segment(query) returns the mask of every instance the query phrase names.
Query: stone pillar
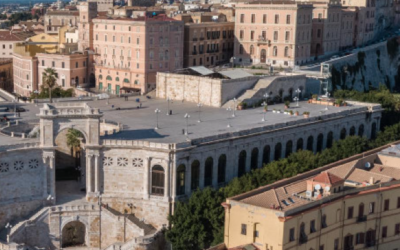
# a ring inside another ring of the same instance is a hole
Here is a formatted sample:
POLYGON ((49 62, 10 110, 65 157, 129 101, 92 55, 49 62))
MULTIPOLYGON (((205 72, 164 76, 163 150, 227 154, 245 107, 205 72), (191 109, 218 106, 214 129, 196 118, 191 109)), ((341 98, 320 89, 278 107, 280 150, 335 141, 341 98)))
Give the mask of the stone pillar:
POLYGON ((271 162, 275 160, 275 146, 274 142, 271 142, 270 147, 270 162, 271 162))
POLYGON ((48 167, 47 159, 43 157, 43 197, 46 199, 48 195, 48 174, 47 165, 48 167))
POLYGON ((200 173, 199 184, 199 188, 202 189, 204 188, 204 182, 205 166, 205 161, 204 161, 202 156, 200 156, 199 159, 200 164, 200 168, 199 175, 200 173))
POLYGON ((48 152, 43 152, 43 161, 46 169, 45 174, 46 172, 46 177, 44 182, 43 187, 45 190, 43 191, 46 196, 49 194, 54 198, 53 201, 54 203, 55 201, 55 162, 54 151, 46 151, 48 152))
POLYGON ((99 159, 99 155, 94 155, 94 161, 95 181, 95 185, 94 192, 96 192, 96 194, 100 194, 100 182, 101 178, 100 173, 99 159))
POLYGON ((149 198, 149 179, 150 173, 149 175, 150 170, 151 158, 149 157, 147 158, 146 158, 144 163, 143 180, 143 198, 144 200, 148 200, 149 198))
POLYGON ((170 173, 171 161, 168 161, 166 165, 165 166, 165 172, 164 179, 165 177, 164 184, 164 197, 165 201, 168 201, 170 196, 169 197, 170 193, 170 173))
POLYGON ((246 150, 246 163, 245 170, 246 168, 245 172, 248 173, 251 171, 251 164, 252 152, 253 148, 248 148, 248 150, 246 150))
POLYGON ((92 193, 93 191, 92 186, 93 180, 92 182, 93 174, 92 163, 92 159, 93 155, 86 154, 86 184, 87 194, 92 193))
POLYGON ((215 154, 214 153, 213 160, 214 158, 213 163, 213 167, 212 182, 212 186, 215 188, 219 187, 218 186, 218 161, 219 157, 215 154))

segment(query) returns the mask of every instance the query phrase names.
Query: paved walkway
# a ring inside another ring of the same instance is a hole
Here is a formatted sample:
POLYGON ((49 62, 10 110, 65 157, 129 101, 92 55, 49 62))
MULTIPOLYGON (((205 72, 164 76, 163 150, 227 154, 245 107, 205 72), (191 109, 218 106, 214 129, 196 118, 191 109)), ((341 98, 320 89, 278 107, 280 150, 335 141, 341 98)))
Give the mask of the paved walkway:
POLYGON ((86 197, 86 191, 84 190, 82 191, 83 186, 80 182, 74 181, 57 181, 56 184, 56 205, 71 205, 78 204, 82 205, 84 204, 88 204, 85 197, 86 197))

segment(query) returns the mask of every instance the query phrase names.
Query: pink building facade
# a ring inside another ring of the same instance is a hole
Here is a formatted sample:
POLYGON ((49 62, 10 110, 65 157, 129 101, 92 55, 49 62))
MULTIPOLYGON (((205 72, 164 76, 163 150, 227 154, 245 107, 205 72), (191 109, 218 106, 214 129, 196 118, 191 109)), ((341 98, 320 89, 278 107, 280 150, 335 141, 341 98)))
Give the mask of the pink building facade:
POLYGON ((14 92, 22 96, 30 96, 33 91, 38 90, 38 67, 37 69, 38 62, 37 58, 32 56, 16 54, 14 52, 13 59, 13 68, 14 88, 14 92))
POLYGON ((121 90, 145 93, 155 88, 157 72, 164 72, 173 71, 182 67, 183 63, 183 39, 184 25, 182 21, 171 19, 162 14, 154 17, 147 17, 145 16, 133 18, 127 17, 123 18, 119 17, 98 17, 93 19, 93 49, 95 53, 93 60, 95 79, 96 77, 96 87, 99 91, 103 91, 115 94, 121 94, 121 90))
POLYGON ((254 2, 245 4, 236 4, 235 37, 234 59, 236 64, 242 65, 257 64, 266 64, 274 66, 292 67, 310 60, 311 34, 312 24, 311 20, 313 7, 309 4, 290 2, 279 2, 263 3, 254 2))

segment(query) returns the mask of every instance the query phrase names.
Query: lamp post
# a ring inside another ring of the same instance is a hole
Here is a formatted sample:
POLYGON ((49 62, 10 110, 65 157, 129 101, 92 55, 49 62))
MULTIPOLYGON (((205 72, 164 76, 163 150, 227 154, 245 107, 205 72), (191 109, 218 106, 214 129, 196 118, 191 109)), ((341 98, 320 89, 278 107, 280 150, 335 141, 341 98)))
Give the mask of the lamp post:
POLYGON ((184 117, 186 120, 186 129, 185 134, 187 137, 188 133, 188 120, 190 117, 190 116, 187 112, 184 116, 184 117))
POLYGON ((197 105, 199 109, 198 118, 198 123, 202 122, 201 121, 201 107, 204 105, 202 103, 198 103, 197 105))
POLYGON ((232 110, 233 110, 232 117, 236 117, 235 112, 237 106, 236 102, 237 104, 237 99, 235 98, 233 99, 234 103, 234 106, 232 110))
POLYGON ((156 125, 155 130, 158 130, 159 129, 158 122, 158 114, 162 111, 157 108, 155 109, 156 119, 156 125))
POLYGON ((328 92, 326 92, 326 98, 327 96, 326 102, 326 106, 325 110, 328 110, 328 106, 330 93, 328 92))
POLYGON ((9 236, 11 231, 12 225, 9 223, 7 223, 5 227, 7 231, 7 242, 9 242, 9 236))
POLYGON ((227 127, 230 128, 231 127, 230 120, 229 121, 230 117, 230 111, 232 110, 231 107, 229 107, 226 109, 228 112, 228 123, 227 127))
POLYGON ((299 95, 301 92, 301 90, 299 88, 295 90, 295 93, 297 93, 297 97, 295 97, 296 99, 297 100, 293 99, 297 102, 296 106, 298 107, 299 105, 298 101, 299 103, 299 95))
POLYGON ((299 99, 298 97, 294 97, 293 99, 296 103, 296 107, 299 107, 298 103, 299 99))
MULTIPOLYGON (((266 120, 266 112, 267 114, 266 110, 264 110, 263 115, 262 123, 263 122, 267 121, 266 120)), ((264 107, 268 104, 264 101, 263 103, 262 103, 263 108, 264 107)))
POLYGON ((169 115, 170 109, 170 100, 171 100, 168 96, 167 99, 167 107, 168 107, 166 115, 169 115))

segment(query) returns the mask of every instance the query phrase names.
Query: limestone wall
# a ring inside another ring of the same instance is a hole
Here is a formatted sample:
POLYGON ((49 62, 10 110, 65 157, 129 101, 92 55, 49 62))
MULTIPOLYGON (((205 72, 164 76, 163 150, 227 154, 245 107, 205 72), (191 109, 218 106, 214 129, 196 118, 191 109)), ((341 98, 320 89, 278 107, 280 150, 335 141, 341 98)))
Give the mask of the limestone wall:
POLYGON ((0 192, 0 227, 1 227, 10 220, 14 218, 21 218, 27 215, 37 208, 46 192, 45 187, 47 188, 46 178, 42 178, 45 176, 45 169, 42 157, 42 151, 39 149, 26 149, 24 150, 6 151, 0 152, 0 181, 1 185, 0 192))
POLYGON ((212 79, 212 78, 196 76, 167 73, 163 73, 159 72, 157 75, 157 83, 156 96, 159 98, 169 98, 173 100, 194 102, 197 103, 201 102, 204 105, 216 107, 220 107, 227 101, 235 97, 243 91, 252 87, 258 79, 257 77, 251 77, 239 79, 212 79))

